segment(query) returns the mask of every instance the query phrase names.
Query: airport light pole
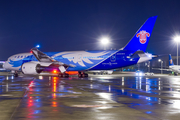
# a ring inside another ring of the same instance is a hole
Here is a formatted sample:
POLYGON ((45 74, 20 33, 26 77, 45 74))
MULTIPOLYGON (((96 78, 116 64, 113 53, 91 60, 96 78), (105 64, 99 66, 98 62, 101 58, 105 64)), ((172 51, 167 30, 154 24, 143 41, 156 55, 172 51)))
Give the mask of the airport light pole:
POLYGON ((163 61, 160 59, 157 60, 160 62, 161 62, 161 75, 162 73, 162 67, 163 61))
POLYGON ((148 61, 148 71, 150 74, 150 61, 148 61))
POLYGON ((176 36, 174 39, 174 40, 177 44, 177 66, 178 64, 178 44, 180 41, 180 36, 176 36))

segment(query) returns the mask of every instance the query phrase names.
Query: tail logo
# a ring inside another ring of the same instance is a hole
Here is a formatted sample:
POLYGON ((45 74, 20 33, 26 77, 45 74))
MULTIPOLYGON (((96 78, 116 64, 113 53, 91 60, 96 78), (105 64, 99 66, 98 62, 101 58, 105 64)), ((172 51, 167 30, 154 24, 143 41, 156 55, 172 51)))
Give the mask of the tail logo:
POLYGON ((146 41, 147 37, 150 37, 150 33, 147 32, 143 30, 139 32, 136 36, 138 38, 139 36, 139 40, 141 44, 145 44, 147 40, 146 41))
POLYGON ((172 59, 168 61, 170 61, 170 64, 172 64, 172 59))

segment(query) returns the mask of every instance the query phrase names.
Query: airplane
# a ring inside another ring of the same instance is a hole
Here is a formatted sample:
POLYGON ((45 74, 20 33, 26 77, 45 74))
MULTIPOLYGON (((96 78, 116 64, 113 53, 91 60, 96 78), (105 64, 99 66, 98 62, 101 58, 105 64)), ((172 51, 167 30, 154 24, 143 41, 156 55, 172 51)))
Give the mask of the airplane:
MULTIPOLYGON (((157 69, 160 70, 173 71, 174 73, 174 75, 178 75, 179 72, 180 74, 180 65, 174 65, 171 55, 169 53, 169 68, 167 69, 157 69)), ((158 68, 153 68, 156 69, 158 68)))
POLYGON ((129 42, 122 48, 118 50, 111 50, 89 51, 76 51, 54 52, 48 52, 44 53, 40 51, 37 47, 33 48, 32 48, 30 53, 22 53, 13 55, 3 64, 3 68, 7 70, 11 70, 16 78, 17 76, 18 78, 18 72, 21 72, 26 75, 37 75, 45 71, 50 72, 54 70, 58 70, 58 76, 61 77, 69 77, 69 73, 72 71, 77 71, 78 77, 88 77, 88 75, 85 71, 104 70, 110 70, 114 69, 128 66, 147 61, 152 59, 153 55, 149 53, 145 53, 151 34, 157 18, 157 16, 153 16, 153 17, 148 18, 145 22, 138 30, 129 42))
POLYGON ((180 73, 180 66, 178 65, 174 65, 171 55, 169 53, 169 69, 174 72, 174 75, 178 75, 176 74, 180 73))

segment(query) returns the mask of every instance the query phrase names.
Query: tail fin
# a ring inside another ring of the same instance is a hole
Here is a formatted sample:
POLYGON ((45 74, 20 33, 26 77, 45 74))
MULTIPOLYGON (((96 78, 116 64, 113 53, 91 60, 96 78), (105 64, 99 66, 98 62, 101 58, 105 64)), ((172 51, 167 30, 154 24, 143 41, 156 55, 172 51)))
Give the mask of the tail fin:
POLYGON ((137 50, 142 51, 144 51, 145 52, 150 38, 153 28, 157 18, 157 16, 153 16, 153 17, 148 18, 146 21, 139 29, 133 37, 129 42, 124 48, 124 50, 139 51, 137 50))
POLYGON ((169 53, 169 66, 173 66, 174 65, 171 55, 169 53))

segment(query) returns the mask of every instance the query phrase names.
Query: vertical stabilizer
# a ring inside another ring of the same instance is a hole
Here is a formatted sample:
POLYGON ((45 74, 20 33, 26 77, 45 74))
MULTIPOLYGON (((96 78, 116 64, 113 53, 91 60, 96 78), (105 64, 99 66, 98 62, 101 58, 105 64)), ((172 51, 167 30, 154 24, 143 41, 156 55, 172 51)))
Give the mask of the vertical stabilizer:
POLYGON ((173 66, 174 65, 171 55, 169 53, 169 66, 173 66))
POLYGON ((139 29, 129 42, 124 48, 124 50, 136 51, 140 50, 138 51, 143 51, 145 52, 150 38, 151 36, 152 31, 157 18, 157 16, 153 16, 153 17, 148 18, 146 21, 139 29))

